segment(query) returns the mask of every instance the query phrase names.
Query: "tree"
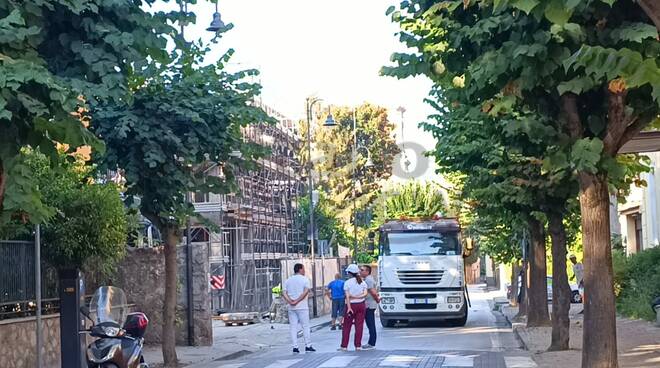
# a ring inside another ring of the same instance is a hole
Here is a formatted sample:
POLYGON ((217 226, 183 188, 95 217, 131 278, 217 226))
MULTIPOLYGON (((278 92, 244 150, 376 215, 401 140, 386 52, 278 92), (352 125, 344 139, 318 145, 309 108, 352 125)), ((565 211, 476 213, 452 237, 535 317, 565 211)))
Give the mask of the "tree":
POLYGON ((232 168, 238 165, 248 168, 254 166, 254 159, 266 153, 258 145, 243 142, 241 129, 251 123, 272 122, 265 112, 250 103, 261 87, 243 80, 245 76, 253 74, 257 71, 245 71, 233 74, 225 71, 224 65, 231 57, 232 49, 215 63, 204 66, 204 57, 210 49, 199 43, 190 43, 175 51, 175 62, 149 75, 137 77, 131 100, 118 103, 104 103, 92 106, 93 121, 90 129, 107 144, 107 154, 98 158, 103 168, 120 171, 125 179, 128 202, 138 204, 142 214, 160 230, 165 246, 166 288, 163 316, 163 350, 164 362, 167 367, 177 366, 175 339, 177 273, 176 247, 181 241, 181 220, 192 213, 192 205, 185 200, 190 192, 225 193, 235 188, 232 168), (207 176, 199 167, 214 164, 224 165, 225 178, 207 176), (242 159, 231 153, 239 149, 242 159))
POLYGON ((495 110, 504 114, 524 110, 539 118, 540 128, 556 123, 558 135, 546 140, 548 150, 543 155, 544 171, 553 174, 575 174, 579 183, 585 262, 585 330, 600 331, 598 335, 584 334, 583 367, 617 367, 616 332, 609 225, 609 187, 624 188, 626 169, 615 157, 620 147, 657 118, 660 98, 659 44, 657 31, 641 6, 630 0, 587 1, 549 0, 545 1, 502 1, 492 2, 446 1, 440 2, 412 1, 402 3, 406 16, 392 9, 394 19, 402 24, 401 40, 417 50, 416 54, 395 55, 395 60, 410 74, 427 74, 446 85, 453 83, 464 87, 446 97, 451 101, 466 101, 489 112, 495 110))
MULTIPOLYGON (((329 203, 348 230, 353 210, 353 201, 356 201, 355 207, 359 210, 366 208, 376 197, 382 181, 391 177, 394 158, 399 152, 393 133, 394 125, 390 122, 385 108, 367 103, 356 107, 356 133, 358 148, 356 163, 356 180, 354 180, 353 155, 353 109, 349 107, 334 107, 331 111, 337 123, 335 128, 323 128, 320 120, 314 132, 312 141, 315 149, 322 157, 314 166, 321 175, 320 185, 327 190, 329 203), (373 167, 364 167, 369 157, 373 163, 373 167)), ((302 157, 302 161, 306 161, 307 157, 302 157)), ((304 147, 302 152, 307 152, 304 147)))
MULTIPOLYGON (((318 202, 314 208, 315 224, 318 234, 319 239, 331 241, 331 246, 335 254, 338 254, 338 246, 349 247, 353 244, 353 240, 346 230, 343 223, 337 218, 325 195, 321 192, 318 202)), ((301 197, 298 202, 297 221, 304 234, 309 234, 309 197, 301 197)), ((308 250, 303 250, 303 253, 308 253, 308 250)))
MULTIPOLYGON (((44 259, 57 269, 80 269, 91 261, 95 262, 94 269, 106 273, 111 272, 116 264, 124 256, 128 229, 126 211, 120 196, 119 188, 112 184, 97 183, 92 180, 93 168, 78 158, 60 154, 59 165, 52 167, 49 158, 42 154, 25 148, 19 157, 20 165, 29 169, 33 179, 29 183, 35 185, 34 194, 54 214, 41 228, 44 259)), ((26 235, 31 237, 32 226, 26 224, 18 219, 0 228, 3 235, 12 238, 19 238, 26 235)), ((11 186, 7 188, 8 193, 15 192, 11 186)))
MULTIPOLYGON (((25 1, 7 1, 0 3, 0 132, 0 221, 6 222, 13 216, 19 216, 25 221, 41 223, 51 215, 37 197, 20 190, 13 192, 10 201, 6 200, 5 191, 11 186, 16 190, 26 185, 30 178, 20 160, 21 149, 28 146, 47 155, 54 164, 58 162, 58 143, 66 143, 70 152, 83 145, 89 145, 98 150, 104 148, 99 140, 87 131, 81 119, 87 116, 86 102, 93 100, 120 100, 126 97, 128 75, 144 68, 148 60, 163 61, 167 59, 165 34, 169 34, 172 29, 165 20, 170 16, 165 14, 150 14, 142 8, 144 2, 140 0, 110 2, 98 0, 80 1, 49 0, 44 1, 29 0, 25 1)), ((151 5, 154 1, 148 0, 145 5, 151 5)))

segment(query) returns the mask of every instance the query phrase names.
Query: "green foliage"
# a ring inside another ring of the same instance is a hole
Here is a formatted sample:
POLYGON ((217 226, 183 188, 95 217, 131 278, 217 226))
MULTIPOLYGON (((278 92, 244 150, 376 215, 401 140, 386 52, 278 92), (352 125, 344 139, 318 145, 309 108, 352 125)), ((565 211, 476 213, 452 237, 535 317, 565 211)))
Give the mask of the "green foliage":
MULTIPOLYGON (((334 254, 338 254, 338 246, 348 247, 352 248, 353 242, 353 238, 348 233, 343 223, 336 217, 335 212, 325 194, 321 193, 319 197, 319 201, 314 208, 314 215, 315 225, 318 232, 318 239, 332 241, 332 246, 334 254)), ((309 222, 309 198, 306 196, 299 199, 298 206, 298 210, 296 214, 297 218, 297 222, 300 226, 304 234, 308 234, 309 222)))
MULTIPOLYGON (((485 229, 500 229, 502 235, 482 230, 484 249, 498 249, 493 244, 511 244, 511 239, 520 238, 520 215, 528 216, 536 212, 559 211, 566 216, 573 217, 568 204, 577 194, 576 173, 593 173, 609 180, 613 189, 624 191, 647 167, 639 157, 613 158, 619 147, 657 117, 659 110, 658 101, 660 46, 648 20, 639 6, 631 0, 602 1, 551 0, 443 1, 434 2, 414 0, 401 2, 399 9, 390 10, 392 20, 401 27, 399 38, 412 52, 392 55, 393 66, 383 68, 381 73, 399 78, 423 74, 435 83, 428 101, 437 111, 424 126, 438 141, 434 155, 443 173, 458 174, 462 180, 458 197, 468 205, 485 229)), ((508 259, 516 255, 505 249, 500 249, 508 259)))
MULTIPOLYGON (((356 135, 358 145, 355 168, 353 164, 353 148, 355 140, 353 136, 353 108, 345 106, 341 107, 333 107, 331 111, 337 124, 334 128, 323 127, 321 118, 317 120, 312 139, 314 151, 313 157, 320 157, 314 164, 314 168, 319 174, 320 179, 317 184, 329 194, 326 198, 332 216, 340 221, 345 233, 354 234, 353 222, 357 220, 357 236, 359 245, 364 246, 370 216, 369 211, 377 196, 383 182, 391 177, 394 158, 400 152, 394 137, 394 124, 390 122, 386 108, 368 103, 356 107, 356 135), (365 167, 369 157, 372 161, 373 167, 365 167)), ((301 162, 307 163, 307 147, 303 145, 300 156, 301 162)), ((301 131, 307 131, 306 122, 301 122, 301 131)))
POLYGON ((203 59, 210 49, 201 44, 193 43, 175 52, 175 62, 146 76, 142 85, 133 91, 131 100, 96 104, 91 111, 95 115, 90 129, 107 143, 107 154, 98 158, 102 169, 120 170, 125 178, 129 204, 139 198, 139 209, 159 229, 176 224, 183 213, 192 214, 191 206, 184 201, 188 192, 225 193, 235 189, 234 172, 238 167, 249 168, 254 166, 254 159, 267 153, 260 146, 243 141, 241 130, 249 124, 273 121, 262 109, 252 106, 251 101, 259 92, 259 86, 245 81, 244 77, 254 75, 256 71, 229 73, 223 68, 231 56, 232 50, 215 63, 206 66, 203 59), (204 169, 215 164, 224 165, 225 179, 206 175, 204 169), (237 149, 243 154, 240 158, 230 154, 237 149))
POLYGON ((620 292, 618 295, 617 304, 619 312, 627 316, 634 318, 640 318, 651 320, 655 320, 655 314, 651 307, 651 301, 660 295, 660 248, 656 247, 634 254, 625 261, 620 254, 614 257, 615 280, 620 287, 620 292))
POLYGON ((372 222, 372 227, 379 226, 389 219, 397 219, 401 217, 407 217, 430 218, 436 215, 446 216, 448 212, 447 204, 440 187, 430 183, 422 183, 416 181, 403 184, 401 184, 381 194, 382 200, 377 201, 374 211, 376 216, 372 222))
MULTIPOLYGON (((127 235, 127 216, 117 187, 113 184, 96 184, 90 178, 91 169, 82 161, 66 155, 59 155, 59 165, 52 167, 50 161, 45 155, 25 149, 20 157, 21 165, 29 169, 39 203, 43 203, 54 214, 42 226, 42 244, 44 259, 57 268, 81 268, 93 261, 93 270, 106 274, 112 271, 115 265, 124 255, 127 235)), ((18 219, 4 226, 1 231, 5 237, 20 238, 30 234, 31 227, 18 219)), ((8 193, 14 193, 13 188, 8 188, 8 193)))
MULTIPOLYGON (((17 162, 21 149, 29 146, 46 154, 54 164, 58 162, 57 143, 66 143, 71 151, 82 145, 90 145, 100 152, 103 148, 101 142, 85 128, 84 122, 88 116, 85 103, 89 101, 123 100, 127 98, 128 79, 134 73, 145 69, 149 60, 163 62, 167 60, 165 34, 171 34, 172 29, 166 21, 172 15, 161 13, 153 14, 146 11, 152 1, 131 0, 111 1, 95 0, 83 1, 45 0, 28 0, 24 1, 5 1, 0 3, 0 132, 0 173, 7 173, 8 186, 25 189, 7 195, 9 204, 2 200, 5 177, 0 174, 0 211, 5 204, 10 215, 19 210, 25 219, 41 223, 50 215, 37 200, 39 196, 29 195, 27 190, 29 177, 17 162)), ((10 216, 4 214, 3 218, 6 222, 10 216)))
MULTIPOLYGON (((320 185, 329 193, 328 200, 336 214, 346 226, 350 226, 354 197, 359 211, 367 208, 376 198, 381 182, 391 177, 394 158, 399 152, 393 133, 394 124, 390 122, 385 108, 367 103, 356 107, 356 133, 358 148, 356 158, 356 168, 353 167, 353 147, 354 143, 353 130, 353 109, 349 107, 332 107, 332 113, 338 125, 333 128, 326 128, 321 125, 322 121, 318 119, 312 140, 314 149, 321 158, 315 165, 315 169, 320 173, 320 185), (365 167, 368 157, 372 159, 373 167, 365 167), (356 185, 353 171, 360 184, 356 185)), ((307 162, 306 147, 303 147, 302 161, 307 162)), ((302 128, 306 130, 305 122, 302 128)))
POLYGON ((623 250, 618 249, 614 249, 612 253, 613 268, 614 282, 614 292, 617 298, 621 297, 621 293, 629 270, 629 262, 628 258, 626 254, 623 250))
POLYGON ((358 264, 370 264, 374 263, 377 259, 373 254, 370 254, 366 252, 359 252, 355 258, 355 262, 358 264))

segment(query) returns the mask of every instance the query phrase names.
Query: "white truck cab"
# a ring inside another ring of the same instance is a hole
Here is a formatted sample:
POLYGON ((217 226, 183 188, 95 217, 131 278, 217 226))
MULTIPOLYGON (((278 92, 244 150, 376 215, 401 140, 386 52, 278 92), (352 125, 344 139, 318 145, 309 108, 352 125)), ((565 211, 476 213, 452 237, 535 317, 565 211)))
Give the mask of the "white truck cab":
POLYGON ((464 268, 462 246, 460 236, 460 225, 456 219, 448 218, 438 218, 431 220, 426 219, 418 220, 411 219, 388 221, 379 228, 379 252, 378 266, 381 301, 379 308, 381 322, 384 327, 392 327, 398 322, 423 321, 436 321, 445 320, 457 326, 464 326, 468 317, 467 299, 467 289, 464 282, 464 268))

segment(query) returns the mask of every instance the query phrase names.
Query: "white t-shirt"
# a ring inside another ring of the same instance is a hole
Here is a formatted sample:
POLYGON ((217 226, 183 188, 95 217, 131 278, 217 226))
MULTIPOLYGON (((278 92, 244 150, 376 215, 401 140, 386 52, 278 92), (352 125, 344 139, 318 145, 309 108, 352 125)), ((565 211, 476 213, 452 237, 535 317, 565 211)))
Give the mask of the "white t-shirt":
MULTIPOLYGON (((368 288, 367 284, 364 280, 359 285, 355 278, 351 278, 345 282, 344 286, 344 290, 348 295, 355 296, 362 295, 368 288)), ((358 299, 351 299, 351 304, 361 303, 365 301, 365 298, 358 299)))
MULTIPOLYGON (((306 289, 311 290, 311 284, 309 279, 302 275, 296 274, 285 281, 284 286, 284 290, 291 300, 295 300, 301 296, 306 289)), ((304 310, 309 309, 309 305, 306 297, 305 299, 299 302, 296 306, 288 305, 288 310, 304 310)))
POLYGON ((573 265, 573 270, 578 288, 580 284, 583 280, 584 268, 582 263, 578 263, 573 265))

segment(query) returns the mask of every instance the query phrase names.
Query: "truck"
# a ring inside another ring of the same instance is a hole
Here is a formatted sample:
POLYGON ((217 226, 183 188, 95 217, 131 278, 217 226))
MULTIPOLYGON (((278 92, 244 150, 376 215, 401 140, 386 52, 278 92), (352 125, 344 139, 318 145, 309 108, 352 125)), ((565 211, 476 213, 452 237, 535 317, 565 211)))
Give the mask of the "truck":
POLYGON ((409 219, 389 220, 379 227, 378 234, 379 253, 378 260, 378 280, 381 298, 379 309, 381 323, 385 327, 393 327, 397 322, 432 321, 445 321, 454 326, 464 326, 467 322, 469 297, 465 283, 465 275, 460 223, 454 218, 435 218, 429 219, 409 219))

